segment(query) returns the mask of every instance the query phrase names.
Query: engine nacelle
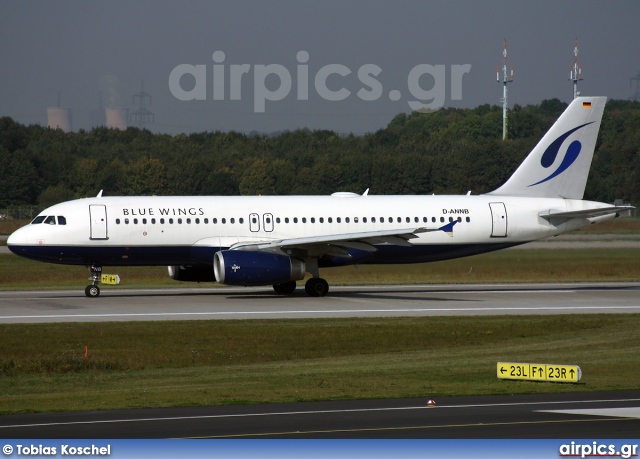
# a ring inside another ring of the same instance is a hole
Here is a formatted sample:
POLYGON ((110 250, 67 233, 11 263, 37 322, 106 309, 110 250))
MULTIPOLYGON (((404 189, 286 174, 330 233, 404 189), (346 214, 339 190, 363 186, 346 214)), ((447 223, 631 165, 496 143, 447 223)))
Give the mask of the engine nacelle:
POLYGON ((284 255, 262 252, 257 252, 237 250, 224 250, 215 253, 213 267, 216 281, 222 284, 250 286, 269 285, 279 284, 290 281, 302 280, 305 275, 306 267, 304 262, 284 255))
POLYGON ((194 266, 190 265, 188 266, 168 266, 168 271, 169 275, 173 280, 189 282, 214 282, 215 278, 213 270, 211 266, 194 266))

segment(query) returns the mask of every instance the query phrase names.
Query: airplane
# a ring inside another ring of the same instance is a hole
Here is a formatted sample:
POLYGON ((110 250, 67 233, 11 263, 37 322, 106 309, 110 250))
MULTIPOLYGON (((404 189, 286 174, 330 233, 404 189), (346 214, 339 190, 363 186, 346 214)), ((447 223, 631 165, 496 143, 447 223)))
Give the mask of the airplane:
POLYGON ((479 195, 375 195, 338 192, 328 196, 164 196, 114 197, 99 196, 60 203, 44 210, 29 224, 17 230, 8 238, 7 245, 12 252, 25 258, 51 263, 88 266, 92 275, 84 293, 89 297, 99 297, 102 266, 168 266, 168 275, 176 281, 207 282, 245 286, 272 285, 276 293, 286 295, 294 292, 299 281, 311 274, 305 285, 306 294, 316 297, 325 296, 329 290, 328 282, 319 276, 319 268, 361 264, 397 264, 430 262, 486 253, 565 233, 592 224, 616 218, 633 207, 582 200, 607 97, 578 97, 572 102, 507 181, 494 191, 479 195))

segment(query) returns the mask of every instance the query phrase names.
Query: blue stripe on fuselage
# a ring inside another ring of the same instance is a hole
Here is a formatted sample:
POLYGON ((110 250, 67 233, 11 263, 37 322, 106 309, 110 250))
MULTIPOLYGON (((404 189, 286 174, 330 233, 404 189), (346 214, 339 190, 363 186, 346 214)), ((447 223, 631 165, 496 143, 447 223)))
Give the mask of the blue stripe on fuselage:
MULTIPOLYGON (((27 246, 11 245, 10 250, 16 254, 33 260, 58 264, 79 265, 125 266, 160 266, 193 264, 212 265, 215 252, 225 248, 198 246, 143 246, 121 247, 106 246, 101 247, 65 246, 27 246)), ((319 267, 331 267, 358 264, 393 264, 430 262, 462 257, 489 252, 517 245, 519 243, 492 243, 488 244, 455 244, 417 245, 409 247, 386 245, 377 246, 377 253, 364 253, 354 249, 349 250, 351 258, 328 257, 319 259, 319 267)))

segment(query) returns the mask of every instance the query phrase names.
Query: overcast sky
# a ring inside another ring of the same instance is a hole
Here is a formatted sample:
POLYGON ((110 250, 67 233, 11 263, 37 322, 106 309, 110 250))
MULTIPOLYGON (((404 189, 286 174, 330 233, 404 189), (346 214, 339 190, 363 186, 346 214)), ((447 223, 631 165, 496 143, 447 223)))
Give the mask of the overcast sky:
POLYGON ((72 108, 73 129, 88 129, 99 121, 100 107, 117 106, 136 111, 132 98, 143 87, 153 98, 148 108, 156 115, 150 130, 172 134, 220 130, 271 132, 304 127, 359 134, 385 127, 398 112, 411 112, 410 101, 420 102, 431 107, 473 107, 483 104, 500 104, 502 86, 496 82, 496 66, 502 64, 503 38, 508 42, 508 67, 514 66, 515 81, 509 84, 509 106, 535 104, 554 96, 569 103, 573 88, 568 79, 573 57, 574 40, 577 36, 584 79, 578 86, 583 95, 602 95, 617 99, 628 99, 634 91, 629 80, 640 72, 640 2, 634 1, 494 1, 458 0, 434 1, 262 1, 258 0, 206 1, 0 1, 0 116, 10 116, 23 124, 47 124, 47 107, 61 106, 72 108), (213 82, 216 71, 225 78, 213 82))

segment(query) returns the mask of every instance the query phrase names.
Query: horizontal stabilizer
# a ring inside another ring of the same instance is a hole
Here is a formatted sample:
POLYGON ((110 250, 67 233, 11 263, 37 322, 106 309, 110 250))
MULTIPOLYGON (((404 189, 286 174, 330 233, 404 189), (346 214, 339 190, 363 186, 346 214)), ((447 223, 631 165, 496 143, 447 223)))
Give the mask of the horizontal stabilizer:
POLYGON ((539 213, 539 216, 548 220, 552 218, 554 219, 558 218, 562 219, 583 218, 589 218, 598 217, 606 215, 617 214, 634 209, 632 206, 612 206, 610 207, 606 207, 565 212, 559 211, 555 211, 552 209, 544 211, 539 213))

